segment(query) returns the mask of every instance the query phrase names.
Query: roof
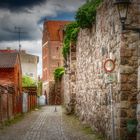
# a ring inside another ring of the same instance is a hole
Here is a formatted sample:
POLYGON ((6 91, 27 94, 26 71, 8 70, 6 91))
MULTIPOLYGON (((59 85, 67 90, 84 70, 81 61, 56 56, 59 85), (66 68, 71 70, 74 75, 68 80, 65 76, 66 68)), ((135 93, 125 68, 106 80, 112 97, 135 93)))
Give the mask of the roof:
POLYGON ((0 50, 0 53, 10 53, 17 52, 17 50, 13 50, 3 49, 4 50, 0 50))
POLYGON ((49 35, 49 40, 54 41, 59 41, 60 39, 59 34, 59 30, 61 30, 65 25, 70 23, 72 21, 53 21, 49 20, 51 21, 46 21, 44 24, 44 33, 46 37, 48 33, 49 35))
POLYGON ((31 54, 25 53, 27 52, 22 51, 21 53, 20 51, 20 57, 21 63, 24 62, 38 63, 39 61, 39 56, 31 54))
POLYGON ((18 53, 17 52, 11 53, 1 53, 0 51, 0 68, 13 68, 15 66, 18 55, 18 53))

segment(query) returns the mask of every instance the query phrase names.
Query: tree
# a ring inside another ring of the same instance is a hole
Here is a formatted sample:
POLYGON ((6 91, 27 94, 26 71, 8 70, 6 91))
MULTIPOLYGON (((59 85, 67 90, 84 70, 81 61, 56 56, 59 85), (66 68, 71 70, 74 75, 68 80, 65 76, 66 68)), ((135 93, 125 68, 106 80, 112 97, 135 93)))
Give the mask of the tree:
POLYGON ((22 87, 29 87, 36 86, 36 84, 35 80, 34 80, 28 76, 23 76, 22 79, 22 87))

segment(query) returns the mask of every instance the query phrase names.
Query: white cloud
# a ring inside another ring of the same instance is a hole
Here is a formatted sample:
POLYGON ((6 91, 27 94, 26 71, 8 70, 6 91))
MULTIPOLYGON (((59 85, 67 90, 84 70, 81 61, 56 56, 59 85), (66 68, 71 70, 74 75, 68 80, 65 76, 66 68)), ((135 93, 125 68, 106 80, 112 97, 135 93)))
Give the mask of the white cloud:
MULTIPOLYGON (((38 75, 42 75, 42 51, 41 40, 36 40, 38 41, 22 41, 21 44, 22 47, 21 48, 22 50, 26 50, 27 53, 39 56, 38 71, 38 75)), ((18 50, 19 48, 18 42, 14 41, 15 42, 1 42, 0 45, 0 49, 6 49, 8 47, 12 48, 10 49, 14 49, 18 50)))
POLYGON ((24 49, 29 53, 37 55, 40 57, 39 68, 39 72, 37 73, 41 74, 41 43, 42 35, 41 26, 36 23, 43 17, 50 16, 55 17, 53 16, 57 16, 58 12, 75 12, 77 9, 85 0, 47 0, 47 2, 45 4, 36 6, 29 9, 29 8, 21 11, 11 12, 10 10, 6 9, 0 9, 0 48, 10 47, 14 49, 18 49, 18 42, 16 41, 18 36, 18 34, 14 33, 15 31, 14 26, 22 27, 22 30, 20 30, 27 33, 21 33, 21 39, 27 41, 21 41, 22 47, 22 49, 24 49))

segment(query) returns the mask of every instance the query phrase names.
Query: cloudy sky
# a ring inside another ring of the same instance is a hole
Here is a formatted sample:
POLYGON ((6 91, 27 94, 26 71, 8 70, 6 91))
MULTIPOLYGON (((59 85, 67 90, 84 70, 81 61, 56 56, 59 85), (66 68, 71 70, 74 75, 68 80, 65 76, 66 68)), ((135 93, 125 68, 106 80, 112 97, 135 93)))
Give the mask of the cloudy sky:
MULTIPOLYGON (((7 48, 5 47, 10 47, 13 49, 18 49, 18 38, 17 29, 14 27, 21 27, 21 43, 22 49, 25 49, 28 53, 35 54, 41 57, 41 47, 42 29, 42 25, 43 23, 46 19, 51 20, 74 20, 75 11, 87 0, 0 0, 0 49, 7 48)), ((41 74, 41 58, 39 64, 39 69, 38 73, 41 74)))

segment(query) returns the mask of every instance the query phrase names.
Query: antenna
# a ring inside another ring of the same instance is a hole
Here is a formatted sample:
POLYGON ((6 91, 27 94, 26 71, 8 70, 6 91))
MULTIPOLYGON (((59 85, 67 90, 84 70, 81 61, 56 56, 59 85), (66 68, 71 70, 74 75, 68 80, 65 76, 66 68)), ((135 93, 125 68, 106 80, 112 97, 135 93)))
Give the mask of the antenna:
POLYGON ((17 28, 15 25, 15 29, 16 31, 14 32, 18 34, 19 47, 19 53, 21 50, 21 43, 20 45, 21 35, 22 33, 26 33, 27 32, 22 32, 22 30, 23 28, 18 26, 17 28))

